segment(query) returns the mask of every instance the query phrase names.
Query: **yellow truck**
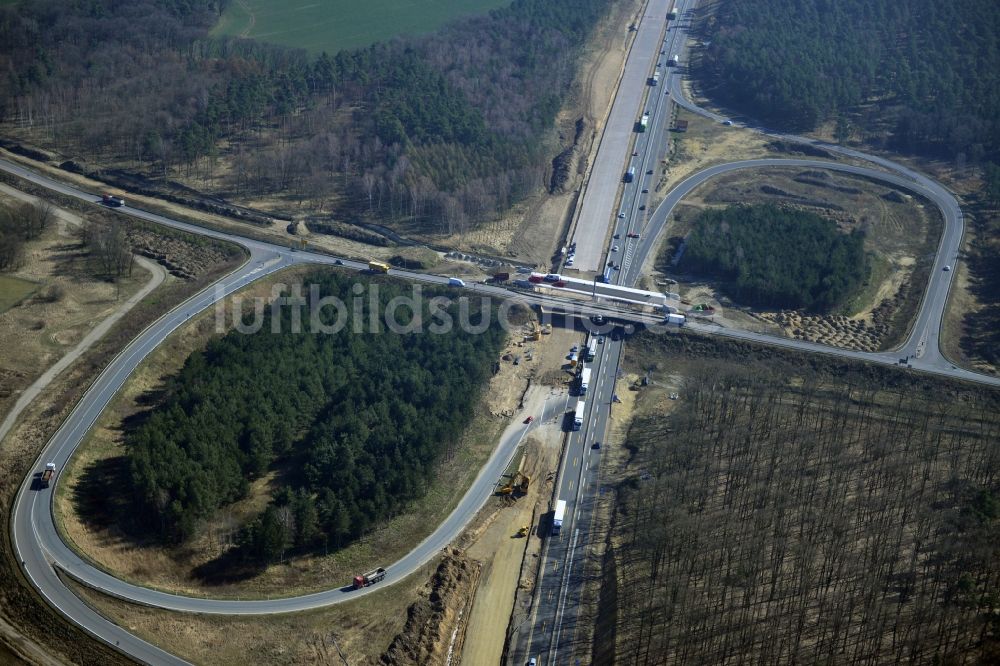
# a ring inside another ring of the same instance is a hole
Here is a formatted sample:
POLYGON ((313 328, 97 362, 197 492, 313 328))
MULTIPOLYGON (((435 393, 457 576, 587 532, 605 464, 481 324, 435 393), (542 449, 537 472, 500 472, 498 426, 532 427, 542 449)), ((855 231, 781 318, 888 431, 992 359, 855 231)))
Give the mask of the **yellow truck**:
POLYGON ((381 273, 385 274, 389 272, 390 268, 389 264, 379 261, 372 260, 368 262, 368 267, 371 272, 377 273, 381 273))

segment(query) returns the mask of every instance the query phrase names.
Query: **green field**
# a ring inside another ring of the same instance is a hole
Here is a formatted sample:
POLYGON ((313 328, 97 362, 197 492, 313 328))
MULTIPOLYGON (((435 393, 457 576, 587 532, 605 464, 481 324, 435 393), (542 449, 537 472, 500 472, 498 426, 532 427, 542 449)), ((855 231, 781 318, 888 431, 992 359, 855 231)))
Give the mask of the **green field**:
POLYGON ((21 302, 30 295, 39 287, 37 283, 8 276, 0 276, 0 314, 21 302))
POLYGON ((236 0, 230 4, 211 33, 216 36, 235 35, 305 49, 318 53, 324 51, 331 53, 344 49, 360 47, 401 34, 426 33, 457 17, 480 13, 509 4, 510 0, 372 0, 365 2, 347 0, 291 0, 236 0))

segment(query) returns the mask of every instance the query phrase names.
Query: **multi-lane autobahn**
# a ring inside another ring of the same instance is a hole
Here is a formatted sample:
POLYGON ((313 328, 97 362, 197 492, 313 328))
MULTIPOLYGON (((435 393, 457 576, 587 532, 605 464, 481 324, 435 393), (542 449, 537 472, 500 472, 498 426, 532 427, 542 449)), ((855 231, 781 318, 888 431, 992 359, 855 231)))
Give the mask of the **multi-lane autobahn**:
MULTIPOLYGON (((815 143, 827 150, 874 163, 871 169, 818 160, 756 160, 717 165, 691 176, 673 189, 648 219, 638 210, 648 185, 644 167, 632 188, 626 189, 621 208, 626 217, 616 218, 609 246, 617 244, 623 260, 613 279, 617 284, 633 284, 675 204, 695 188, 727 170, 778 166, 831 168, 879 179, 922 195, 941 209, 945 223, 934 267, 910 336, 898 351, 882 353, 857 352, 694 322, 689 327, 703 332, 894 366, 905 356, 913 369, 998 386, 1000 380, 956 368, 940 354, 938 338, 952 273, 941 269, 955 262, 963 231, 962 213, 955 199, 944 187, 921 174, 887 160, 850 150, 754 128, 785 140, 815 143), (621 243, 631 233, 640 237, 621 243)), ((137 638, 100 616, 71 592, 56 575, 58 570, 110 594, 153 606, 201 613, 262 614, 294 611, 332 604, 364 593, 339 588, 300 597, 254 601, 215 600, 167 594, 121 581, 83 561, 60 539, 52 517, 52 489, 38 490, 29 476, 17 494, 12 523, 13 544, 27 577, 51 605, 96 637, 147 663, 182 663, 177 658, 137 638)), ((584 428, 570 436, 559 477, 559 496, 573 498, 560 540, 548 544, 532 617, 532 628, 514 656, 539 655, 545 663, 557 663, 571 645, 576 631, 580 572, 589 537, 590 514, 598 484, 601 450, 590 448, 595 440, 604 441, 622 343, 608 337, 596 357, 584 428)), ((138 208, 124 207, 122 213, 180 229, 238 243, 247 249, 250 257, 245 265, 153 323, 111 362, 38 457, 39 465, 52 460, 62 468, 105 406, 139 362, 188 318, 255 280, 297 263, 333 264, 336 258, 309 252, 293 252, 282 246, 180 222, 138 208)), ((437 530, 403 559, 390 566, 385 585, 401 579, 432 558, 457 535, 490 494, 526 426, 514 425, 505 433, 497 449, 459 505, 437 530)), ((556 296, 511 292, 496 286, 468 285, 474 292, 591 314, 601 313, 653 324, 658 318, 617 310, 605 304, 583 304, 556 296)), ((650 129, 636 146, 636 158, 643 167, 655 162, 669 113, 669 104, 648 102, 652 116, 650 129)), ((0 168, 66 195, 95 202, 99 197, 2 160, 0 168)), ((685 37, 678 21, 655 46, 656 53, 637 53, 638 39, 629 58, 642 57, 648 65, 682 49, 685 37)), ((724 120, 686 100, 678 73, 662 67, 664 96, 689 110, 719 121, 724 120)), ((445 285, 447 278, 392 270, 404 278, 445 285)), ((567 405, 552 400, 539 421, 556 416, 567 405)), ((599 246, 607 237, 607 217, 588 234, 599 234, 599 246)), ((619 154, 612 197, 617 195, 622 162, 619 154)), ((363 264, 344 260, 346 268, 364 269, 363 264)), ((636 91, 622 87, 618 95, 636 91)), ((643 22, 655 16, 648 9, 643 22)), ((663 21, 666 5, 656 20, 663 21)))

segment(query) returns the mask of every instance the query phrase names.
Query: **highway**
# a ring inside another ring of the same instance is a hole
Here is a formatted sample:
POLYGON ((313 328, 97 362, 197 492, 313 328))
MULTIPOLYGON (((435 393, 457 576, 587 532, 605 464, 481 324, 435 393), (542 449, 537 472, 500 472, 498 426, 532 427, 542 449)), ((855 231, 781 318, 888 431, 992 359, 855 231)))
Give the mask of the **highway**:
POLYGON ((582 271, 600 272, 606 233, 623 176, 627 169, 626 158, 634 133, 634 127, 642 114, 642 99, 658 55, 665 16, 672 0, 649 0, 637 27, 637 33, 631 47, 618 89, 606 122, 591 172, 584 189, 580 212, 573 240, 576 244, 575 268, 582 271))
MULTIPOLYGON (((944 271, 944 266, 957 263, 964 230, 964 218, 956 198, 936 181, 884 158, 870 156, 851 149, 758 128, 752 129, 777 139, 806 144, 872 163, 878 168, 867 168, 817 159, 767 159, 745 160, 716 165, 697 172, 672 188, 648 220, 640 208, 649 199, 642 190, 650 190, 670 114, 670 104, 660 105, 651 100, 653 118, 648 131, 636 140, 637 153, 629 161, 642 167, 636 169, 636 183, 625 185, 608 252, 611 282, 625 286, 634 286, 649 255, 656 250, 662 232, 675 206, 696 188, 722 174, 742 169, 793 168, 817 168, 834 170, 888 183, 927 199, 940 209, 944 222, 939 245, 913 327, 899 349, 877 353, 857 352, 689 320, 688 328, 705 333, 768 344, 805 352, 830 354, 871 363, 898 366, 904 358, 908 367, 939 375, 999 386, 1000 380, 958 368, 941 355, 939 334, 954 271, 944 271), (646 174, 651 163, 654 174, 646 174)), ((570 435, 560 473, 559 498, 568 501, 567 513, 573 515, 572 538, 565 534, 551 538, 545 546, 528 628, 515 627, 508 664, 524 664, 532 656, 541 664, 570 663, 571 657, 586 658, 590 653, 589 646, 582 646, 580 653, 573 653, 581 608, 578 602, 583 582, 582 563, 586 561, 590 534, 590 515, 598 494, 599 464, 590 466, 574 488, 572 468, 588 442, 605 440, 611 399, 590 405, 584 431, 570 435)), ((683 108, 721 124, 728 119, 701 108, 687 99, 682 83, 682 67, 664 68, 666 97, 683 108)), ((681 20, 670 22, 661 57, 685 53, 685 22, 694 4, 677 3, 681 20)), ((615 375, 606 371, 612 363, 617 370, 621 349, 615 342, 613 360, 606 355, 598 359, 592 389, 596 395, 613 395, 615 375)), ((595 239, 602 236, 603 229, 588 229, 595 239)), ((578 258, 581 240, 576 237, 578 258)), ((585 269, 578 260, 575 267, 585 269)))
MULTIPOLYGON (((401 561, 389 564, 387 579, 375 587, 348 593, 343 587, 300 597, 253 601, 216 600, 173 595, 125 583, 86 563, 61 541, 54 525, 51 505, 53 489, 35 490, 33 477, 27 478, 17 494, 12 519, 12 542, 28 579, 52 606, 96 637, 147 663, 182 663, 177 659, 102 618, 68 590, 57 576, 58 570, 114 596, 154 606, 201 613, 264 614, 296 611, 333 604, 381 589, 416 570, 452 541, 490 495, 526 427, 516 423, 508 429, 491 458, 451 516, 401 561)), ((942 271, 943 265, 955 263, 963 230, 962 214, 954 197, 937 182, 890 161, 850 150, 757 129, 781 139, 811 143, 831 151, 870 161, 882 171, 818 160, 754 160, 718 165, 693 175, 674 188, 648 220, 636 210, 646 174, 627 193, 622 209, 633 211, 614 225, 624 262, 612 281, 632 285, 676 203, 694 188, 728 170, 777 166, 830 168, 876 178, 925 196, 943 211, 945 226, 933 270, 912 331, 900 350, 881 353, 857 352, 694 322, 689 325, 693 330, 799 350, 895 366, 904 355, 913 369, 1000 387, 1000 380, 953 367, 939 352, 940 323, 953 273, 942 271), (620 243, 630 233, 639 233, 641 238, 620 243)), ((590 392, 585 428, 570 436, 559 478, 559 496, 573 500, 561 538, 548 543, 533 618, 540 623, 519 654, 539 654, 545 663, 556 663, 572 644, 577 620, 578 577, 588 541, 590 512, 599 471, 600 452, 588 448, 593 441, 604 439, 622 343, 608 338, 595 361, 596 375, 590 392)), ((105 406, 140 361, 188 318, 249 283, 293 264, 333 264, 334 257, 308 252, 292 252, 287 248, 177 221, 138 208, 123 207, 121 213, 183 230, 233 242, 246 248, 250 259, 239 269, 154 322, 110 363, 43 450, 35 466, 36 473, 49 460, 62 468, 105 406)), ((512 292, 496 286, 468 285, 473 292, 591 313, 602 312, 653 325, 658 318, 621 312, 605 305, 586 305, 554 296, 512 292)), ((10 162, 0 161, 0 168, 61 193, 97 204, 98 196, 58 182, 10 162)), ((642 166, 656 162, 669 104, 660 104, 643 142, 642 166)), ((685 100, 677 72, 663 68, 670 99, 695 112, 722 120, 685 100)), ((608 218, 596 214, 589 233, 604 245, 608 218)), ((442 285, 448 278, 393 270, 391 275, 442 285)), ((551 400, 539 422, 556 416, 567 407, 563 400, 551 400)), ((682 29, 669 29, 666 40, 684 40, 682 29)), ((624 162, 615 165, 615 197, 624 162)), ((644 91, 621 88, 619 98, 631 90, 640 98, 644 91)), ((346 268, 363 269, 361 263, 344 261, 346 268)), ((619 158, 629 151, 627 138, 619 158)), ((577 255, 580 259, 582 236, 578 240, 577 255)))

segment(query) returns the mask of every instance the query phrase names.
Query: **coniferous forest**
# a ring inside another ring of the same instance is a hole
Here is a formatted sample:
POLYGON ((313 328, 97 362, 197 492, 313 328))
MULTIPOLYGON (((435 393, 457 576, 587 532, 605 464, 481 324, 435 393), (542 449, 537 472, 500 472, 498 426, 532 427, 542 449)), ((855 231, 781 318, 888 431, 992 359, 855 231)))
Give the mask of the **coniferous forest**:
POLYGON ((944 3, 930 0, 774 0, 764 3, 753 0, 728 0, 720 4, 707 29, 705 59, 696 74, 708 84, 713 98, 771 124, 796 131, 811 130, 826 121, 837 121, 840 139, 859 127, 860 138, 900 151, 952 159, 964 153, 969 163, 1000 159, 1000 5, 994 0, 959 0, 944 3))
MULTIPOLYGON (((381 315, 392 298, 412 295, 408 284, 382 279, 361 284, 377 285, 377 332, 369 332, 371 290, 356 302, 351 288, 359 279, 338 274, 316 273, 306 282, 320 285, 320 296, 338 295, 348 306, 339 316, 334 308, 324 308, 320 322, 329 326, 341 315, 345 324, 339 332, 314 332, 309 315, 303 315, 301 332, 293 332, 293 309, 283 306, 276 321, 268 306, 259 333, 249 334, 234 330, 191 356, 140 425, 126 433, 130 474, 141 523, 154 527, 166 541, 179 542, 192 535, 199 521, 247 494, 249 483, 284 462, 286 488, 243 534, 244 553, 258 560, 273 561, 292 549, 340 547, 401 510, 410 501, 423 495, 437 462, 451 453, 466 426, 506 335, 489 308, 470 303, 468 318, 473 325, 483 324, 481 334, 460 325, 462 315, 457 301, 441 311, 454 319, 453 330, 445 335, 431 332, 430 322, 443 321, 444 314, 429 315, 429 300, 446 292, 423 289, 423 332, 399 334, 387 330, 381 315)), ((411 310, 402 306, 395 317, 402 324, 412 323, 411 310)))
POLYGON ((751 306, 825 311, 843 302, 862 284, 868 274, 868 263, 864 248, 864 237, 862 232, 840 233, 835 223, 813 213, 768 205, 734 206, 703 211, 694 220, 680 265, 681 270, 713 276, 723 281, 723 288, 734 300, 751 306))

